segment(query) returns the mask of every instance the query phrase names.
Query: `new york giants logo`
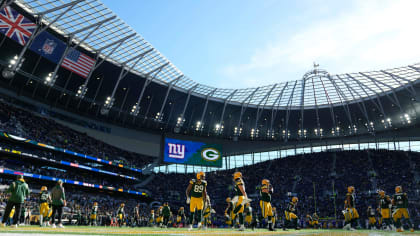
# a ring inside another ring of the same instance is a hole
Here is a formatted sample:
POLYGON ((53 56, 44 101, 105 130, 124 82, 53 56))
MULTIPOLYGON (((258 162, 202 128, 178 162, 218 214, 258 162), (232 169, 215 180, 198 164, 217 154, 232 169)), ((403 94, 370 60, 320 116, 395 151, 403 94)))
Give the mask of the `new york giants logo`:
POLYGON ((185 145, 178 144, 168 143, 168 155, 170 158, 183 159, 184 159, 185 155, 185 145))

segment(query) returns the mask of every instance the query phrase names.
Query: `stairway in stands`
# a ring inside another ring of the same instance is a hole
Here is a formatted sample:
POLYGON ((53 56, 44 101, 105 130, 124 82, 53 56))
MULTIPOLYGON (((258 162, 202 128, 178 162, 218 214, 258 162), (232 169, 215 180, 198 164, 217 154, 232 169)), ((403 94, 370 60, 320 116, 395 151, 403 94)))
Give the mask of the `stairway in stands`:
POLYGON ((370 183, 371 181, 372 190, 376 191, 377 189, 377 174, 374 168, 374 166, 371 155, 374 155, 368 150, 366 150, 367 154, 368 161, 369 165, 369 169, 367 174, 369 178, 370 183))

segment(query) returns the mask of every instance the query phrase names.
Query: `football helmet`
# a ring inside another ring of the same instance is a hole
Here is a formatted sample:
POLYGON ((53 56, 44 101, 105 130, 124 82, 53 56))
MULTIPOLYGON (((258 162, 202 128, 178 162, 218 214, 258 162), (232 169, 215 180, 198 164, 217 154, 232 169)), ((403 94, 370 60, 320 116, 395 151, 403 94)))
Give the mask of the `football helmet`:
POLYGON ((233 175, 234 180, 235 180, 242 177, 242 173, 240 172, 235 172, 233 175))
POLYGON ((353 193, 355 190, 354 186, 349 186, 348 188, 348 192, 351 193, 353 193))
POLYGON ((293 197, 292 200, 293 203, 297 203, 298 202, 298 198, 297 197, 293 197))
POLYGON ((262 185, 269 185, 270 183, 271 182, 267 179, 263 179, 262 181, 262 185))
POLYGON ((226 197, 226 202, 229 202, 227 203, 231 202, 231 198, 229 196, 227 199, 226 197))
POLYGON ((94 204, 92 205, 97 206, 98 204, 98 202, 94 202, 94 204))
POLYGON ((383 190, 381 190, 377 193, 379 193, 380 197, 383 197, 381 198, 385 197, 385 191, 383 190))
POLYGON ((47 191, 47 187, 46 186, 42 186, 41 189, 41 191, 47 191))
POLYGON ((401 193, 402 191, 402 187, 400 186, 396 186, 395 189, 396 194, 397 193, 401 193))
POLYGON ((205 173, 203 172, 198 172, 196 176, 197 180, 201 180, 205 179, 205 173))

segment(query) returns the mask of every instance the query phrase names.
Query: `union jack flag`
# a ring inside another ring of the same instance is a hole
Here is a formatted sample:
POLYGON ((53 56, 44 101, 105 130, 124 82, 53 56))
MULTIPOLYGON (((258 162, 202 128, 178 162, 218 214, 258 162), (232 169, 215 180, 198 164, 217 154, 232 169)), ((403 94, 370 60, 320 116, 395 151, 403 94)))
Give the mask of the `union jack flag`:
POLYGON ((36 28, 37 25, 26 18, 22 15, 17 12, 13 9, 9 7, 6 7, 0 11, 0 32, 12 39, 18 42, 19 44, 24 45, 29 39, 36 28))

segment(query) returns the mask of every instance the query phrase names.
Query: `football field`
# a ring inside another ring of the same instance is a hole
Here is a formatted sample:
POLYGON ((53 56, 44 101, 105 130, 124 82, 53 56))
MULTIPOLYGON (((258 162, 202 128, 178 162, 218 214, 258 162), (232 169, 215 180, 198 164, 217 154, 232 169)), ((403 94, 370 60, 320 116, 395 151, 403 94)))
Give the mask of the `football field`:
POLYGON ((332 236, 380 236, 403 235, 420 235, 420 232, 411 233, 411 232, 398 233, 394 232, 372 231, 364 230, 353 231, 333 230, 293 230, 285 231, 278 229, 274 232, 270 232, 264 229, 248 230, 241 232, 230 229, 216 229, 198 230, 196 229, 189 231, 183 228, 175 228, 165 229, 145 227, 141 228, 115 227, 98 227, 76 226, 69 226, 63 229, 43 228, 36 226, 23 226, 18 228, 0 228, 0 235, 11 236, 18 236, 26 234, 32 236, 56 235, 60 236, 77 235, 140 235, 144 236, 159 235, 228 235, 291 235, 332 236))

